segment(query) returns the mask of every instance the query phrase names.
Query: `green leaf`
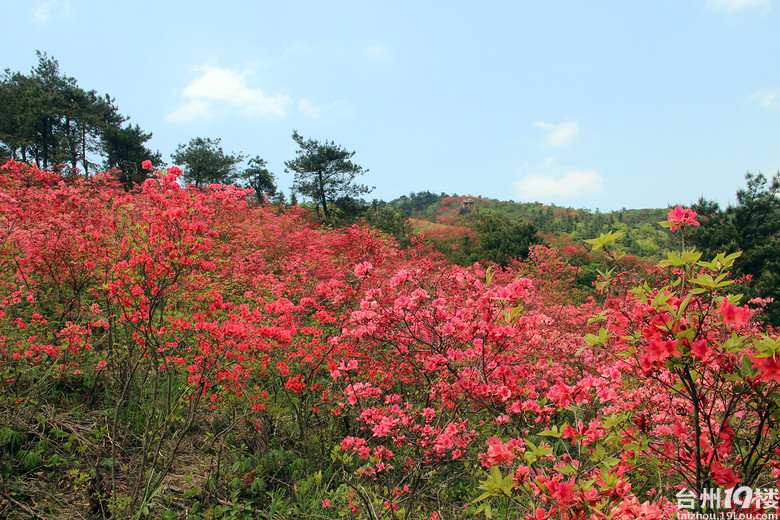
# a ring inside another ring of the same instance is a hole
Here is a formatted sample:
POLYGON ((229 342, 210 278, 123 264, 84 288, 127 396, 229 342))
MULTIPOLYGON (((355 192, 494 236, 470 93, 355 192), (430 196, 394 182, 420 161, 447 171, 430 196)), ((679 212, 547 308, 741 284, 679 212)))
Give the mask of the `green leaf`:
POLYGON ((596 251, 601 249, 605 249, 609 246, 613 244, 619 238, 625 234, 624 232, 620 232, 614 233, 610 231, 606 234, 602 234, 597 238, 593 239, 589 239, 583 240, 592 246, 592 251, 596 251))
POLYGON ((250 487, 250 492, 254 494, 259 494, 263 492, 266 488, 266 484, 264 480, 259 477, 254 478, 250 487))
POLYGON ((472 501, 475 503, 478 502, 494 496, 496 495, 492 492, 486 492, 481 495, 472 501))
POLYGON ((552 448, 544 448, 540 446, 536 446, 534 443, 527 439, 526 438, 525 442, 531 449, 534 455, 538 457, 543 457, 548 455, 552 453, 552 448))
POLYGON ((685 338, 689 340, 693 340, 694 337, 696 332, 694 328, 690 328, 679 332, 674 336, 677 340, 685 338))
POLYGON ((682 315, 692 299, 693 296, 689 293, 680 304, 678 308, 677 316, 678 320, 682 315))
POLYGON ((530 439, 525 439, 525 443, 530 447, 533 452, 535 452, 539 449, 538 448, 530 439))
POLYGON ((684 265, 681 257, 679 253, 670 251, 671 252, 667 252, 667 260, 660 261, 658 264, 661 267, 666 267, 675 266, 675 267, 684 265))
MULTIPOLYGON (((599 313, 588 318, 587 324, 592 324, 599 321, 603 321, 606 319, 607 315, 607 311, 603 311, 599 313)), ((612 270, 608 271, 611 272, 612 270)))
POLYGON ((502 479, 502 475, 499 467, 497 466, 492 466, 491 469, 491 477, 495 483, 500 483, 502 479))
POLYGON ((601 461, 606 457, 606 453, 605 448, 601 445, 597 445, 593 458, 594 461, 601 461))
POLYGON ((761 336, 753 339, 753 344, 759 353, 759 357, 774 357, 780 354, 780 336, 776 339, 774 339, 770 336, 766 334, 762 334, 761 336))
POLYGON ((40 454, 35 451, 28 451, 22 458, 22 465, 25 470, 30 470, 34 469, 40 465, 42 460, 40 454))
POLYGON ((584 336, 583 339, 588 345, 592 347, 599 343, 599 339, 596 335, 589 333, 584 336))
POLYGON ((713 279, 712 275, 706 274, 702 274, 694 278, 690 279, 690 282, 705 287, 713 289, 722 288, 732 284, 735 281, 731 280, 723 281, 727 274, 725 273, 713 279))
POLYGON ((743 378, 746 378, 753 375, 753 364, 748 355, 744 355, 742 359, 741 370, 740 368, 740 373, 743 378))
POLYGON ((739 251, 726 256, 725 252, 717 254, 711 262, 699 261, 698 265, 717 272, 720 272, 731 267, 736 259, 743 253, 739 251))
POLYGON ((566 465, 561 467, 554 468, 560 473, 566 475, 572 475, 577 473, 577 470, 570 465, 566 465))
POLYGON ((681 267, 689 265, 693 265, 697 263, 701 257, 701 253, 694 250, 688 250, 680 253, 674 252, 667 252, 667 259, 658 263, 659 267, 681 267))
POLYGON ((0 443, 8 445, 10 453, 16 453, 20 447, 22 443, 22 438, 20 434, 14 430, 13 429, 6 427, 0 429, 0 443))
POLYGON ((616 415, 612 414, 605 417, 603 421, 604 428, 611 428, 625 421, 625 416, 616 415))

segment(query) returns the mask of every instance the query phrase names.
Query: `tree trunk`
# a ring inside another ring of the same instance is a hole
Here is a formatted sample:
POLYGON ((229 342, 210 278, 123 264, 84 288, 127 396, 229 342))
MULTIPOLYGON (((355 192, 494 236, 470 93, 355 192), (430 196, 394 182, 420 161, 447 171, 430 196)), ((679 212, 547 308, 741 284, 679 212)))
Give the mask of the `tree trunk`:
POLYGON ((50 121, 48 117, 45 120, 43 136, 42 163, 42 169, 48 169, 49 153, 49 145, 48 147, 50 130, 49 129, 50 125, 50 121))
POLYGON ((322 204, 324 214, 327 219, 330 219, 330 213, 327 206, 327 202, 325 194, 325 190, 323 176, 323 172, 319 171, 317 174, 318 178, 319 191, 319 195, 321 206, 322 204))
POLYGON ((82 163, 84 168, 84 172, 85 178, 89 178, 88 165, 86 154, 86 142, 87 138, 86 125, 82 125, 82 132, 81 140, 82 148, 81 155, 82 163))

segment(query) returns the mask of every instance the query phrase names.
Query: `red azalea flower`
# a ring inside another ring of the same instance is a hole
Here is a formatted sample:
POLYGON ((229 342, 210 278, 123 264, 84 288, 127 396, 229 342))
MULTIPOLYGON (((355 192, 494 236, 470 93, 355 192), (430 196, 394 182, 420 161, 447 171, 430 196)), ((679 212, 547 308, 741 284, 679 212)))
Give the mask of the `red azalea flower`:
POLYGON ((737 307, 727 299, 724 299, 718 311, 722 316, 724 324, 732 324, 738 326, 744 325, 748 323, 752 315, 752 311, 747 306, 741 307, 737 307))
POLYGON ((654 337, 649 342, 646 351, 650 362, 657 361, 660 363, 664 363, 668 357, 680 357, 681 355, 678 348, 679 344, 678 340, 664 340, 654 337))
POLYGON ((146 170, 152 170, 153 168, 152 162, 149 160, 144 160, 142 163, 142 168, 146 170))
POLYGON ((717 461, 713 461, 710 467, 710 471, 716 483, 721 486, 727 488, 732 488, 742 481, 734 472, 731 468, 727 468, 717 461))
POLYGON ((678 229, 682 229, 688 226, 700 226, 699 222, 695 220, 698 214, 690 209, 678 206, 668 212, 668 221, 673 224, 670 230, 672 233, 678 229))
POLYGON ((760 357, 760 355, 753 354, 749 354, 749 358, 753 363, 753 368, 758 368, 762 376, 763 376, 770 381, 780 382, 780 363, 774 356, 764 357, 760 357))

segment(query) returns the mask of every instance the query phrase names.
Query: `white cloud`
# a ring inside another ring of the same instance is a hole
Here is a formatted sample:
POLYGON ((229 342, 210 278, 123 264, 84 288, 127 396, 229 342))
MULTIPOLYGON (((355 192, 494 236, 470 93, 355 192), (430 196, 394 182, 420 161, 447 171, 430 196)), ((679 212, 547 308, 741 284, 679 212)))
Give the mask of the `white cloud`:
POLYGON ((316 105, 308 99, 304 98, 298 103, 298 107, 301 112, 307 116, 313 118, 317 118, 321 116, 323 112, 340 109, 343 105, 343 101, 339 100, 329 103, 316 105))
POLYGON ((549 123, 542 121, 535 121, 532 126, 541 128, 548 132, 544 142, 552 146, 567 146, 571 141, 579 132, 579 126, 577 122, 566 122, 557 124, 549 123))
POLYGON ((385 45, 373 45, 365 49, 364 53, 367 57, 373 60, 380 61, 386 60, 390 58, 390 49, 385 45))
POLYGON ((46 1, 39 3, 37 7, 33 12, 33 19, 40 24, 47 24, 55 18, 66 18, 70 16, 71 8, 70 4, 66 1, 54 0, 46 0, 46 1))
POLYGON ((166 115, 165 120, 173 122, 186 122, 198 120, 208 120, 214 117, 215 113, 215 108, 212 103, 202 100, 192 100, 184 103, 174 110, 166 115))
POLYGON ((780 109, 780 89, 776 88, 765 88, 752 93, 744 100, 748 103, 757 103, 762 107, 770 109, 780 109))
POLYGON ((766 9, 770 7, 771 1, 769 0, 707 0, 707 5, 710 9, 728 12, 729 13, 735 12, 743 9, 760 7, 766 9))
POLYGON ((218 112, 235 110, 247 117, 279 118, 284 117, 286 108, 291 102, 291 98, 287 95, 282 94, 270 95, 259 89, 250 87, 246 80, 249 72, 239 72, 232 69, 204 65, 196 68, 202 74, 186 86, 183 92, 184 102, 178 107, 166 116, 167 120, 180 122, 213 117, 218 112))
POLYGON ((528 174, 513 183, 520 197, 524 200, 551 201, 598 194, 602 192, 603 178, 598 173, 591 169, 587 168, 582 170, 570 171, 561 177, 544 174, 528 174))

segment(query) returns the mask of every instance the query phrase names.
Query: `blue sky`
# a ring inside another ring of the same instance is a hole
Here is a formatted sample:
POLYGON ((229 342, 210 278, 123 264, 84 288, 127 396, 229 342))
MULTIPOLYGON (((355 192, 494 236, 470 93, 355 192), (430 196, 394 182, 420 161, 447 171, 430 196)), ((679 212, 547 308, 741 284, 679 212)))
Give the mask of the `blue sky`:
POLYGON ((727 204, 743 184, 746 171, 774 174, 780 166, 780 17, 772 0, 572 1, 437 2, 385 1, 172 1, 0 0, 5 23, 0 35, 0 65, 13 71, 29 72, 36 62, 35 50, 47 51, 81 87, 114 96, 122 113, 154 135, 151 145, 168 161, 178 145, 196 137, 221 138, 224 150, 265 157, 282 187, 289 188, 292 175, 284 173, 284 161, 294 158, 293 128, 307 138, 331 140, 357 152, 353 160, 369 170, 362 182, 377 187, 369 197, 389 200, 412 191, 427 190, 603 210, 687 204, 702 196, 727 204))

